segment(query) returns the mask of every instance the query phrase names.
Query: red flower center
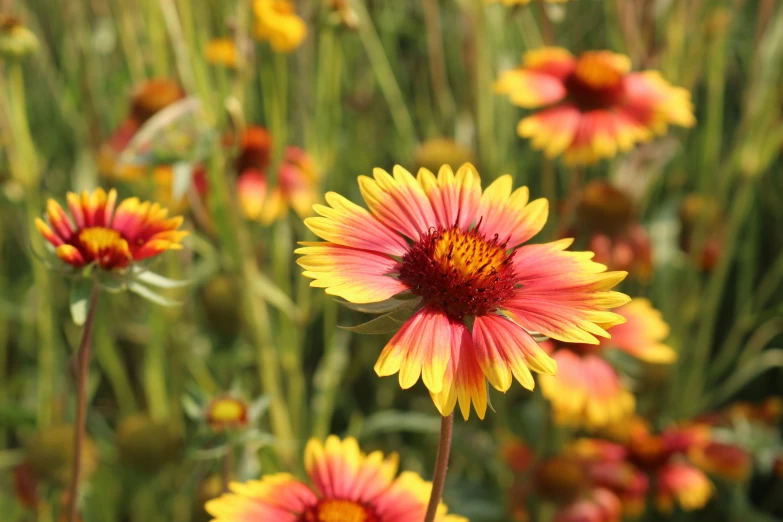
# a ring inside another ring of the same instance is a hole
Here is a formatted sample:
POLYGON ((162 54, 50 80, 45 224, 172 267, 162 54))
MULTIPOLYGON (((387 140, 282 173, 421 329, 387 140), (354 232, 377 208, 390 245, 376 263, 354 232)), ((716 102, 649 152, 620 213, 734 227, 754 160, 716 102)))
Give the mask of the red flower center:
POLYGON ((324 499, 304 513, 297 522, 379 522, 378 518, 372 510, 358 503, 348 500, 328 499, 324 499))
POLYGON ((469 232, 456 228, 431 230, 412 245, 403 257, 400 272, 400 280, 407 284, 414 293, 424 298, 425 302, 440 309, 449 316, 459 320, 469 315, 482 315, 492 312, 505 300, 511 298, 516 287, 516 278, 511 262, 514 252, 507 252, 505 243, 496 236, 487 240, 477 227, 469 232))
POLYGON ((103 227, 88 227, 79 232, 74 245, 88 262, 94 260, 104 269, 119 268, 126 267, 132 258, 128 243, 116 230, 103 227))
POLYGON ((583 54, 579 59, 573 72, 566 78, 565 82, 569 97, 579 109, 585 111, 610 108, 616 105, 622 100, 624 93, 623 78, 624 74, 619 63, 614 55, 602 52, 589 52, 583 54))

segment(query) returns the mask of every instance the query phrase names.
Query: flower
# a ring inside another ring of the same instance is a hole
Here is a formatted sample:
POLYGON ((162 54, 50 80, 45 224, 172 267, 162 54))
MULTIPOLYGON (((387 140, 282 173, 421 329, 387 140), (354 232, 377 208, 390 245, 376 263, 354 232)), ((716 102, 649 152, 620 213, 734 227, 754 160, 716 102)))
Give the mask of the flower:
POLYGON ((744 482, 751 475, 752 459, 750 454, 739 446, 713 441, 705 445, 698 445, 691 449, 688 454, 689 460, 708 474, 720 477, 735 482, 744 482))
POLYGON ((376 168, 373 177, 359 176, 359 185, 370 212, 332 191, 325 196, 327 204, 313 207, 320 216, 304 220, 307 227, 327 242, 303 244, 298 262, 306 271, 302 274, 315 280, 310 285, 325 288, 327 293, 354 303, 378 303, 393 297, 414 297, 410 310, 416 309, 383 350, 374 368, 379 377, 398 373, 402 389, 411 388, 421 377, 441 415, 450 415, 458 400, 463 416, 468 419, 472 403, 480 419, 484 417, 487 405, 486 380, 503 393, 509 389, 513 376, 528 390, 535 385, 530 371, 553 375, 557 366, 528 332, 533 331, 566 342, 598 343, 597 337, 608 336, 605 329, 624 320, 621 316, 605 310, 627 302, 627 295, 609 291, 627 275, 623 272, 605 272, 605 267, 591 261, 592 253, 566 251, 572 240, 520 246, 543 229, 549 206, 544 198, 529 202, 529 191, 525 186, 513 192, 511 175, 501 176, 482 193, 479 176, 472 164, 465 164, 454 174, 449 165, 442 166, 437 176, 422 168, 415 179, 408 171, 396 165, 392 175, 376 168))
POLYGON ((656 504, 659 510, 664 513, 672 513, 675 503, 679 504, 683 510, 690 511, 701 509, 705 505, 712 495, 714 486, 703 472, 687 463, 676 462, 661 467, 657 474, 657 489, 655 497, 656 504))
POLYGON ((629 57, 607 51, 587 51, 576 57, 564 48, 546 47, 525 53, 522 66, 502 73, 494 86, 496 93, 507 95, 512 104, 528 109, 544 109, 521 120, 517 128, 520 137, 532 139, 532 146, 543 151, 549 159, 562 154, 568 164, 592 164, 602 159, 614 157, 618 151, 629 151, 636 143, 650 140, 655 135, 665 135, 670 124, 689 127, 695 123, 688 91, 671 86, 657 71, 630 72, 631 65, 629 57))
POLYGON ((417 148, 414 154, 414 162, 418 168, 425 168, 432 171, 436 171, 444 164, 457 168, 466 163, 472 163, 475 156, 471 150, 457 143, 450 138, 441 137, 428 140, 420 144, 417 148))
POLYGON ((607 489, 600 488, 596 488, 589 491, 587 495, 572 502, 558 508, 553 520, 555 522, 620 522, 622 515, 622 505, 616 494, 607 489))
POLYGON ((169 464, 175 462, 180 456, 184 447, 182 435, 173 424, 154 420, 144 414, 133 414, 124 418, 117 427, 116 438, 117 452, 122 463, 129 468, 144 474, 155 474, 169 464))
POLYGON ((672 362, 677 358, 674 349, 660 342, 668 336, 669 327, 662 319, 659 311, 653 308, 647 299, 635 298, 630 302, 616 309, 616 313, 624 318, 625 322, 609 328, 610 339, 602 339, 598 345, 563 343, 544 345, 557 363, 558 371, 556 376, 542 376, 541 381, 542 393, 550 402, 554 411, 554 419, 560 424, 572 426, 582 426, 592 429, 602 428, 629 416, 635 408, 635 399, 622 383, 615 369, 598 354, 612 347, 620 349, 645 362, 663 364, 672 362))
POLYGON ((246 403, 239 399, 229 396, 222 396, 212 400, 207 407, 205 415, 206 420, 210 427, 214 431, 223 431, 227 429, 235 429, 247 426, 248 422, 248 408, 246 403))
MULTIPOLYGON (((305 465, 311 484, 307 484, 286 473, 271 474, 258 480, 241 483, 234 482, 230 486, 231 492, 205 504, 207 511, 215 517, 214 522, 242 522, 250 520, 285 522, 418 522, 424 519, 431 485, 412 472, 404 472, 396 477, 398 461, 396 454, 386 457, 379 451, 366 455, 360 449, 354 438, 341 439, 330 435, 324 444, 312 438, 305 448, 305 465)), ((441 503, 436 517, 437 522, 468 522, 464 517, 447 514, 447 507, 441 503)))
POLYGON ((17 59, 37 51, 39 44, 38 40, 34 33, 25 26, 20 18, 7 14, 0 13, 0 57, 12 58, 17 59))
POLYGON ((555 420, 558 424, 572 426, 584 426, 594 429, 608 424, 632 413, 635 407, 635 398, 623 385, 618 374, 607 361, 593 353, 580 353, 568 348, 555 350, 553 357, 557 364, 558 372, 554 377, 545 376, 540 379, 542 393, 551 403, 555 420))
POLYGON ((229 38, 217 38, 209 41, 205 50, 205 58, 207 62, 213 65, 221 65, 230 68, 236 68, 239 61, 239 54, 234 41, 229 38))
POLYGON ((116 208, 117 192, 113 189, 107 193, 99 187, 90 194, 83 190, 81 197, 74 193, 67 193, 67 199, 70 217, 55 200, 49 199, 47 206, 47 222, 39 218, 35 220, 36 227, 43 237, 55 247, 55 253, 63 262, 78 268, 94 264, 107 271, 127 268, 130 264, 150 258, 167 250, 182 249, 181 241, 189 232, 177 230, 183 222, 181 217, 167 218, 168 211, 156 203, 142 202, 134 197, 123 200, 116 208))
POLYGON ((305 151, 296 147, 286 147, 284 161, 280 168, 276 187, 270 189, 266 173, 256 168, 249 168, 243 171, 238 178, 236 187, 241 208, 248 219, 257 220, 264 224, 269 224, 286 215, 291 207, 302 219, 312 214, 313 205, 316 201, 317 174, 310 158, 305 151))
MULTIPOLYGON (((45 429, 32 435, 25 443, 25 459, 36 482, 43 482, 61 487, 67 485, 72 477, 74 456, 73 451, 74 429, 73 425, 57 425, 45 429)), ((81 452, 80 480, 88 480, 92 477, 98 466, 99 456, 98 449, 91 437, 85 435, 81 452)))
POLYGON ((295 12, 295 7, 293 3, 286 0, 254 0, 254 11, 256 16, 255 35, 260 40, 268 41, 275 52, 285 53, 293 51, 300 46, 307 33, 307 28, 304 22, 295 12))
POLYGON ((148 170, 145 166, 124 164, 117 164, 118 157, 130 143, 142 125, 163 109, 185 98, 186 93, 179 83, 169 78, 161 77, 148 80, 136 86, 131 97, 131 101, 127 117, 117 128, 108 140, 101 146, 98 159, 99 170, 102 174, 114 178, 127 181, 137 181, 143 179, 148 170))

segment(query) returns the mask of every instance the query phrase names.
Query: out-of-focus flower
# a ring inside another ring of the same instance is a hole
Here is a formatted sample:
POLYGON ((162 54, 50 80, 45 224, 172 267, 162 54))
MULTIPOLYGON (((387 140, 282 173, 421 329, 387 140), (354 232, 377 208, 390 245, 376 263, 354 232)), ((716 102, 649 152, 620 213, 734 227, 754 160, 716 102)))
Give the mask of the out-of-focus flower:
POLYGON ((543 394, 551 403, 556 421, 561 424, 573 426, 582 426, 592 429, 602 428, 628 417, 634 410, 635 398, 623 385, 615 369, 598 355, 603 351, 610 348, 620 349, 646 362, 655 363, 672 363, 676 358, 676 353, 662 342, 668 335, 668 325, 662 320, 660 312, 653 308, 648 300, 636 297, 629 303, 617 308, 616 313, 625 318, 625 322, 608 329, 611 338, 602 338, 597 346, 575 343, 543 343, 544 348, 551 352, 559 370, 555 376, 544 376, 540 379, 543 394))
POLYGON ((327 0, 326 3, 331 8, 337 22, 348 30, 355 30, 358 26, 360 22, 358 15, 353 8, 352 8, 347 0, 327 0))
POLYGON ((38 40, 34 33, 25 26, 20 18, 7 14, 0 13, 0 57, 18 59, 35 52, 39 46, 38 40))
POLYGON ((473 163, 476 157, 471 150, 457 143, 452 138, 435 138, 426 141, 419 145, 414 154, 414 162, 417 168, 425 168, 431 171, 436 172, 443 165, 449 165, 452 169, 456 169, 466 163, 473 163))
POLYGON ((608 489, 597 488, 592 490, 586 495, 568 504, 559 507, 554 517, 554 522, 620 522, 622 515, 622 505, 616 494, 608 489))
POLYGON ((681 226, 680 235, 680 248, 687 253, 702 270, 709 272, 716 266, 720 259, 724 241, 723 236, 724 221, 722 213, 716 201, 708 196, 694 193, 686 197, 681 204, 679 213, 681 226))
POLYGON ((287 147, 283 163, 280 168, 276 186, 270 189, 266 174, 256 168, 248 168, 240 174, 236 185, 239 201, 244 214, 248 219, 257 220, 266 225, 284 216, 292 209, 301 218, 311 215, 313 206, 317 200, 316 193, 318 178, 312 161, 305 151, 296 147, 287 147))
POLYGON ((178 82, 167 78, 153 78, 137 86, 132 94, 129 112, 126 120, 122 122, 112 135, 102 146, 99 153, 98 162, 99 170, 102 174, 113 178, 130 181, 143 180, 148 170, 147 166, 135 165, 118 164, 117 160, 122 152, 129 144, 141 126, 157 113, 172 104, 185 98, 186 94, 184 90, 178 82))
POLYGON ((220 431, 231 430, 246 427, 248 423, 248 406, 246 402, 240 399, 229 396, 221 396, 212 400, 207 407, 205 414, 206 420, 210 427, 214 431, 220 431))
POLYGON ((47 222, 39 218, 35 220, 36 227, 43 237, 54 246, 56 255, 64 262, 78 268, 93 264, 104 270, 125 269, 132 263, 145 260, 168 250, 182 249, 181 241, 189 232, 178 230, 183 221, 181 217, 168 218, 168 211, 156 203, 142 202, 137 198, 124 199, 115 209, 117 194, 113 188, 108 194, 100 187, 89 194, 85 190, 80 196, 74 193, 67 193, 70 217, 55 200, 50 199, 47 204, 47 222))
MULTIPOLYGON (((70 425, 59 425, 40 431, 27 440, 25 455, 36 481, 58 486, 64 486, 70 482, 72 472, 74 428, 70 425)), ((91 438, 85 434, 82 446, 80 474, 80 481, 88 480, 97 468, 98 460, 98 451, 91 438)))
POLYGON ((205 58, 207 62, 213 65, 218 65, 230 68, 237 68, 239 61, 239 53, 233 39, 229 38, 217 38, 209 41, 205 50, 205 58))
POLYGON ((735 482, 744 482, 750 475, 752 463, 751 455, 739 446, 712 441, 705 445, 697 445, 689 451, 688 456, 693 463, 708 474, 720 477, 735 482))
POLYGON ((543 229, 549 208, 545 198, 529 202, 529 191, 525 186, 513 192, 510 175, 500 177, 482 192, 479 175, 471 164, 465 164, 455 173, 445 164, 436 175, 422 168, 416 178, 398 165, 392 175, 376 168, 373 177, 359 176, 359 185, 370 212, 335 193, 326 193, 327 206, 315 205, 316 212, 322 216, 306 219, 305 224, 326 243, 309 243, 296 251, 305 276, 316 280, 310 285, 325 288, 327 293, 354 303, 377 303, 406 292, 417 298, 407 301, 412 317, 405 321, 384 349, 374 368, 379 377, 398 373, 402 389, 411 388, 421 377, 441 415, 450 415, 458 400, 464 417, 468 418, 472 404, 481 419, 487 408, 486 380, 503 393, 508 390, 514 377, 525 389, 535 386, 530 370, 552 376, 557 366, 528 332, 534 331, 564 342, 598 343, 597 337, 609 336, 604 329, 623 321, 622 317, 606 310, 628 302, 627 296, 610 290, 627 275, 623 272, 604 272, 605 267, 591 261, 592 253, 565 251, 571 240, 520 246, 543 229), (472 319, 472 332, 465 324, 472 319))
POLYGON ((609 363, 599 356, 591 352, 592 345, 585 346, 588 353, 573 350, 580 345, 565 345, 565 348, 556 350, 552 356, 557 363, 558 370, 556 376, 540 378, 540 382, 543 395, 551 402, 555 421, 559 424, 571 426, 583 426, 593 429, 606 425, 618 419, 628 416, 635 408, 635 397, 623 386, 617 373, 609 363))
POLYGON ((666 133, 670 124, 691 126, 695 123, 688 91, 671 86, 657 71, 630 72, 631 64, 628 57, 607 51, 587 51, 576 57, 564 48, 548 47, 527 52, 521 67, 502 73, 495 85, 496 92, 508 95, 512 104, 528 109, 543 109, 519 122, 517 130, 521 137, 531 139, 534 148, 543 150, 546 156, 551 158, 562 154, 568 164, 592 164, 602 159, 614 157, 618 151, 628 151, 636 144, 666 133))
POLYGON ((691 511, 703 508, 712 495, 714 488, 707 476, 700 470, 686 463, 675 462, 661 467, 657 473, 655 501, 658 508, 662 513, 671 513, 676 502, 684 511, 691 511))
MULTIPOLYGON (((151 176, 154 187, 154 199, 160 202, 170 202, 170 209, 176 212, 181 212, 187 209, 190 202, 187 197, 180 198, 176 201, 173 194, 174 172, 174 168, 170 165, 160 165, 152 169, 151 176)), ((205 170, 201 166, 196 166, 192 171, 192 186, 196 194, 202 202, 205 202, 209 190, 209 186, 205 170)))
POLYGON ((142 414, 135 414, 124 418, 118 427, 116 435, 116 443, 120 459, 125 466, 142 473, 149 474, 155 473, 168 464, 174 462, 179 456, 183 447, 181 435, 176 432, 171 425, 156 421, 142 414))
POLYGON ((535 490, 538 495, 547 500, 558 503, 569 503, 575 500, 586 485, 589 477, 584 462, 566 455, 555 455, 540 462, 535 469, 534 478, 535 490))
POLYGON ((272 137, 264 127, 254 125, 246 128, 239 138, 231 134, 224 136, 224 145, 228 147, 238 146, 239 149, 236 161, 236 172, 241 173, 249 169, 255 169, 263 172, 269 165, 272 145, 272 137))
POLYGON ((630 196, 605 181, 595 180, 588 183, 583 190, 577 208, 574 233, 588 238, 588 248, 596 254, 594 260, 616 270, 624 270, 641 279, 648 279, 652 272, 652 260, 650 240, 648 233, 634 218, 634 204, 630 196))
POLYGON ((307 27, 303 20, 296 14, 294 4, 286 0, 254 0, 254 11, 256 16, 255 35, 259 40, 268 41, 274 51, 282 53, 291 52, 300 46, 307 34, 307 27))
MULTIPOLYGON (((431 485, 412 472, 404 472, 397 477, 397 455, 386 457, 379 451, 368 455, 362 453, 355 439, 350 438, 343 440, 331 435, 325 443, 312 439, 305 449, 305 468, 312 484, 307 484, 286 473, 268 475, 258 480, 241 483, 234 482, 230 486, 231 492, 207 503, 206 509, 214 517, 214 522, 241 522, 252 519, 285 522, 305 521, 310 522, 419 522, 424 519, 431 485)), ((436 518, 437 522, 468 522, 465 518, 447 513, 446 505, 441 504, 436 518)))

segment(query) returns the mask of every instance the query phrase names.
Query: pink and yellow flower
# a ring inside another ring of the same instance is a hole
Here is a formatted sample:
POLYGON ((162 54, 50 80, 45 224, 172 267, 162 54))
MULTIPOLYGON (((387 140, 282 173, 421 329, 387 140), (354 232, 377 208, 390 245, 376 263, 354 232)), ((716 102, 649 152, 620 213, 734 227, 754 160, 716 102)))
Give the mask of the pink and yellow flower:
POLYGON ((168 250, 182 249, 181 241, 189 232, 178 230, 183 221, 181 217, 168 218, 168 211, 156 203, 142 202, 136 197, 123 200, 115 209, 117 194, 113 188, 108 194, 99 187, 90 194, 85 191, 80 196, 74 193, 67 193, 67 199, 70 217, 54 199, 48 200, 46 217, 49 223, 37 217, 35 222, 36 227, 45 239, 55 247, 56 255, 65 263, 79 268, 94 264, 105 270, 123 269, 133 263, 145 260, 168 250))
POLYGON ((551 402, 556 422, 565 425, 595 429, 602 428, 628 417, 635 409, 635 398, 625 387, 615 369, 598 354, 609 348, 620 349, 646 362, 663 364, 673 362, 676 358, 676 351, 661 342, 668 336, 669 327, 647 299, 636 298, 617 309, 616 313, 624 318, 625 322, 609 328, 610 339, 601 339, 598 345, 559 343, 555 345, 548 342, 544 344, 545 349, 549 350, 558 367, 557 375, 541 377, 542 394, 551 402))
MULTIPOLYGON (((260 480, 230 484, 230 492, 206 504, 206 509, 214 518, 213 522, 419 522, 424 518, 432 485, 412 472, 404 472, 397 476, 398 460, 396 455, 385 457, 379 450, 368 455, 361 452, 355 438, 341 440, 331 435, 324 444, 314 439, 308 442, 305 452, 305 467, 311 483, 307 484, 286 473, 268 475, 260 480)), ((466 518, 448 513, 445 505, 441 504, 436 515, 437 522, 467 522, 466 518)))
POLYGON ((270 189, 266 173, 256 168, 249 168, 243 171, 238 178, 236 187, 241 208, 248 219, 257 220, 266 225, 284 216, 292 209, 301 219, 311 215, 313 206, 317 200, 316 189, 318 185, 318 178, 312 161, 305 151, 296 147, 286 147, 284 162, 280 167, 276 186, 270 189))
POLYGON ((528 109, 543 109, 519 122, 517 130, 521 137, 531 139, 533 148, 542 150, 550 159, 562 154, 568 164, 590 164, 616 155, 618 151, 628 151, 636 144, 666 133, 669 125, 691 126, 695 123, 689 93, 684 89, 671 86, 657 71, 631 72, 630 58, 607 51, 587 51, 576 57, 564 48, 546 47, 525 53, 522 66, 502 73, 495 85, 495 92, 507 95, 512 104, 528 109))
POLYGON ((509 389, 513 377, 528 390, 535 385, 530 371, 553 375, 557 366, 528 332, 534 331, 564 342, 598 343, 598 337, 608 337, 607 328, 623 321, 622 317, 606 310, 628 302, 627 296, 610 290, 627 275, 623 272, 606 272, 604 266, 591 261, 592 253, 566 251, 572 240, 522 246, 542 229, 549 209, 546 199, 530 201, 526 186, 513 192, 511 175, 502 176, 482 192, 479 175, 471 164, 464 165, 455 173, 445 164, 436 176, 424 168, 415 177, 398 165, 391 174, 376 168, 373 177, 359 176, 359 185, 369 211, 334 193, 326 193, 326 204, 313 207, 320 216, 305 220, 307 227, 327 242, 306 243, 298 251, 305 276, 315 279, 310 285, 325 288, 327 293, 354 303, 378 303, 395 296, 418 298, 418 308, 387 344, 374 367, 379 376, 399 375, 400 386, 406 390, 422 379, 440 413, 448 416, 459 402, 463 417, 468 418, 472 404, 481 419, 487 408, 486 380, 503 393, 509 389))
POLYGON ((307 27, 302 19, 296 14, 294 4, 286 0, 254 0, 254 11, 256 16, 255 35, 259 40, 268 41, 275 52, 285 53, 293 51, 300 46, 307 34, 307 27))
POLYGON ((656 505, 662 513, 671 513, 677 503, 684 511, 691 511, 703 508, 713 493, 714 487, 707 476, 699 469, 687 463, 681 462, 674 462, 663 466, 658 470, 656 483, 657 487, 655 497, 656 505))
POLYGON ((615 493, 607 489, 601 488, 596 488, 589 491, 587 495, 577 499, 570 503, 559 507, 554 517, 554 522, 620 522, 622 518, 622 505, 615 493))

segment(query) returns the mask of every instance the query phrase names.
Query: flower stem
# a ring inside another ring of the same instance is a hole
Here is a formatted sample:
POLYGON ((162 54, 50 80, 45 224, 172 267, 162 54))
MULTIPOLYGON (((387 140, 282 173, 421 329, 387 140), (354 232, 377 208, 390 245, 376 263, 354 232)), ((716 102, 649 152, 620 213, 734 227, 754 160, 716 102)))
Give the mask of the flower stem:
POLYGON ((78 360, 76 380, 77 389, 72 458, 72 468, 71 481, 69 486, 67 522, 75 522, 77 518, 77 511, 79 480, 81 472, 82 452, 83 440, 85 435, 87 402, 86 397, 86 388, 89 365, 91 342, 94 320, 100 288, 98 284, 94 282, 90 296, 87 315, 77 356, 78 360))
POLYGON ((556 235, 556 239, 563 238, 568 232, 575 214, 584 179, 584 172, 583 168, 579 167, 574 169, 571 175, 562 213, 561 214, 556 235))
POLYGON ((452 437, 454 415, 452 411, 451 415, 442 417, 439 444, 436 459, 431 492, 428 506, 424 522, 434 522, 444 487, 448 466, 452 437))
POLYGON ((233 461, 233 456, 234 448, 233 444, 229 443, 226 449, 226 454, 223 456, 221 473, 222 485, 223 492, 226 493, 229 491, 229 484, 231 480, 232 475, 233 461))

